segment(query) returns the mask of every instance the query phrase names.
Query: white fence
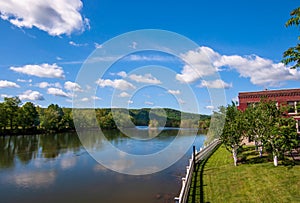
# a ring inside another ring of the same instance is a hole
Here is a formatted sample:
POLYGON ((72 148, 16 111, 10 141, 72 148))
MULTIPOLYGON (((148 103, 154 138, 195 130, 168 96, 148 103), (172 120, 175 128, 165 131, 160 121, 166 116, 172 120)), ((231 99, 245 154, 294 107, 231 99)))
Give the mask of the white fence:
POLYGON ((221 141, 218 139, 213 140, 208 146, 204 146, 204 148, 200 148, 200 151, 198 152, 194 150, 192 151, 194 151, 191 157, 191 159, 189 159, 189 164, 186 168, 186 176, 182 178, 182 185, 181 190, 179 196, 174 198, 175 203, 186 203, 189 194, 190 184, 191 186, 192 177, 195 165, 195 164, 209 156, 210 154, 217 145, 220 144, 221 141))

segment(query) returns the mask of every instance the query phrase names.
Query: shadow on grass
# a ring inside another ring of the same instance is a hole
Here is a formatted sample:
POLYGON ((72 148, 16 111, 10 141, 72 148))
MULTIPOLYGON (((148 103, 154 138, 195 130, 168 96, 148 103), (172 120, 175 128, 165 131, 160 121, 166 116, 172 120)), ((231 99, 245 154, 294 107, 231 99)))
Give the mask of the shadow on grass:
POLYGON ((203 180, 204 173, 204 169, 205 165, 210 157, 221 145, 221 144, 216 147, 215 148, 207 157, 196 164, 193 174, 193 178, 189 193, 189 196, 186 202, 193 203, 197 202, 204 203, 204 185, 205 187, 203 180), (196 183, 200 182, 200 185, 196 183))
MULTIPOLYGON (((241 152, 239 156, 239 162, 243 164, 252 164, 271 163, 272 165, 273 159, 272 155, 268 154, 263 154, 263 156, 261 157, 259 156, 259 152, 255 150, 255 147, 253 146, 246 146, 248 147, 243 147, 240 152, 241 152)), ((282 158, 279 162, 280 165, 283 165, 288 167, 292 167, 296 165, 300 165, 300 163, 299 154, 295 154, 293 155, 299 158, 293 159, 295 158, 290 155, 286 156, 285 157, 282 161, 282 158)))

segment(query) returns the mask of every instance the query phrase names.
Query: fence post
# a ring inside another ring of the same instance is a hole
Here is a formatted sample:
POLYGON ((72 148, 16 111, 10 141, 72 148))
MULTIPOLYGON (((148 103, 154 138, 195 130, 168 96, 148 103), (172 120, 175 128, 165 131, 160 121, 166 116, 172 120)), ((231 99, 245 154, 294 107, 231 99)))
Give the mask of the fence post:
POLYGON ((195 145, 193 145, 193 161, 194 169, 195 171, 196 159, 196 154, 195 149, 195 145))

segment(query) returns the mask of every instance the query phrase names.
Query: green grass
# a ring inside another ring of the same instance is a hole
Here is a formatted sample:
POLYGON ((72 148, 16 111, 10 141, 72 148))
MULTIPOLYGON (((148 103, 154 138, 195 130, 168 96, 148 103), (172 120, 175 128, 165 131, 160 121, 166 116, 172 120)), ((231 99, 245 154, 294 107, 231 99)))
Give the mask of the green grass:
POLYGON ((265 156, 263 158, 259 158, 253 147, 245 147, 241 155, 243 162, 236 167, 233 165, 233 161, 231 153, 227 151, 223 145, 221 145, 210 158, 197 165, 193 176, 193 180, 190 191, 188 202, 214 202, 268 202, 272 203, 277 202, 300 202, 300 165, 290 166, 279 165, 278 167, 274 167, 269 157, 265 156))

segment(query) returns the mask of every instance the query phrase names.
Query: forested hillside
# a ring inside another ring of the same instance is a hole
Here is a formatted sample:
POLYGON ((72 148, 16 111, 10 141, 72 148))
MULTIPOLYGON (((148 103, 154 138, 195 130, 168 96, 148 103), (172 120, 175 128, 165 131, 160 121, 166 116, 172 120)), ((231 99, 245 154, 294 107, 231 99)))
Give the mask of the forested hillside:
POLYGON ((101 109, 81 109, 63 108, 54 103, 45 108, 39 107, 30 102, 23 104, 18 97, 13 97, 11 98, 4 98, 4 102, 0 103, 0 132, 2 135, 9 134, 32 134, 48 132, 58 132, 75 130, 74 121, 79 128, 92 128, 100 126, 103 129, 115 129, 124 127, 125 128, 137 126, 164 127, 182 127, 186 128, 193 127, 198 127, 203 130, 207 129, 209 125, 210 116, 181 112, 177 110, 167 108, 155 109, 146 108, 140 109, 127 109, 117 108, 111 109, 107 108, 101 109))

